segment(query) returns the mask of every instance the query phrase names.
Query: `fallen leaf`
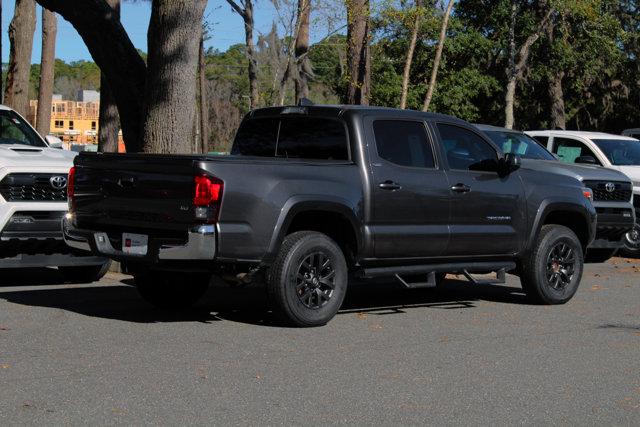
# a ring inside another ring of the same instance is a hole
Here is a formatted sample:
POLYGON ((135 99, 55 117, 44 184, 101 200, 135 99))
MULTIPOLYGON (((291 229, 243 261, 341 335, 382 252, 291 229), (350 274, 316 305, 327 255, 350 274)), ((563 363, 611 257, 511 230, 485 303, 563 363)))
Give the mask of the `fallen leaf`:
POLYGON ((600 285, 593 285, 591 289, 593 291, 597 291, 602 290, 602 286, 600 285))
POLYGON ((6 364, 0 364, 0 369, 9 369, 10 365, 6 364))
POLYGON ((255 380, 256 379, 260 380, 261 379, 261 375, 260 374, 256 374, 255 376, 255 380))
POLYGON ((360 312, 362 313, 357 313, 356 316, 358 319, 363 320, 367 318, 367 315, 368 314, 360 312))

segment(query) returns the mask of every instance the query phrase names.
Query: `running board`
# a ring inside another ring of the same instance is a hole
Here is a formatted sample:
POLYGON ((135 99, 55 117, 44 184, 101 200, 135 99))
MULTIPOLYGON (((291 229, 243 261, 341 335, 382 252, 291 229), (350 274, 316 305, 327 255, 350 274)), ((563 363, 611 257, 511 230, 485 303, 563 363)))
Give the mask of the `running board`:
POLYGON ((468 262, 466 263, 446 263, 438 264, 380 267, 370 268, 361 270, 360 275, 363 278, 391 277, 398 276, 435 273, 439 272, 456 274, 457 273, 462 274, 466 271, 468 273, 498 272, 502 269, 506 272, 511 271, 516 269, 516 262, 468 262))
POLYGON ((406 288, 413 289, 433 288, 437 287, 437 281, 435 272, 431 272, 427 274, 427 282, 408 282, 403 279, 399 274, 394 275, 406 288))
POLYGON ((472 283, 476 285, 501 285, 506 284, 506 270, 503 268, 496 272, 497 277, 496 280, 487 280, 477 279, 474 277, 466 270, 463 271, 463 275, 472 283))

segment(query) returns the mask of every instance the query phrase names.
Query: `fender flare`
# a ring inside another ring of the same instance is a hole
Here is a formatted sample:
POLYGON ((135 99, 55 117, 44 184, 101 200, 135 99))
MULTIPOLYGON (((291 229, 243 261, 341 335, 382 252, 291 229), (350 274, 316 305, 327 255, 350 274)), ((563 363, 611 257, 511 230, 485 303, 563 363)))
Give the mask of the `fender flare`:
POLYGON ((278 217, 266 255, 265 260, 270 261, 275 258, 285 237, 288 229, 296 215, 305 212, 315 211, 340 214, 346 218, 350 223, 355 233, 358 253, 360 252, 363 242, 361 226, 359 225, 362 221, 358 219, 356 214, 353 209, 349 207, 349 203, 347 200, 337 196, 321 195, 297 195, 288 199, 283 206, 278 217))
POLYGON ((546 199, 541 202, 535 217, 526 243, 525 250, 530 251, 533 245, 536 240, 544 222, 551 213, 558 212, 568 212, 577 213, 581 215, 585 221, 588 229, 589 237, 585 247, 589 245, 595 236, 596 214, 594 208, 591 212, 585 205, 573 202, 569 202, 565 199, 546 199))

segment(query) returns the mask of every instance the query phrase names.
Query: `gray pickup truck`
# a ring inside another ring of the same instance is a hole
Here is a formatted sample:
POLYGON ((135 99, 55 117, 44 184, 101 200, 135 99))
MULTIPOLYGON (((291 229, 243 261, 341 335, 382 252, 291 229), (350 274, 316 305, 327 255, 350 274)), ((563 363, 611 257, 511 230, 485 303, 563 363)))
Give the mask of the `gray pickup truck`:
POLYGON ((164 308, 194 304, 206 290, 212 275, 247 281, 264 281, 274 309, 295 326, 325 325, 338 311, 346 294, 348 278, 394 277, 408 287, 436 287, 446 273, 460 273, 475 281, 473 274, 495 272, 503 279, 506 272, 518 275, 529 298, 543 304, 564 304, 574 296, 581 280, 585 250, 595 238, 596 220, 592 191, 576 179, 561 173, 521 167, 518 155, 504 153, 485 135, 469 123, 448 116, 382 108, 346 106, 301 106, 259 109, 248 114, 238 130, 230 156, 126 155, 83 153, 77 157, 69 178, 69 213, 63 222, 65 240, 70 246, 126 263, 134 275, 139 292, 147 301, 164 308))

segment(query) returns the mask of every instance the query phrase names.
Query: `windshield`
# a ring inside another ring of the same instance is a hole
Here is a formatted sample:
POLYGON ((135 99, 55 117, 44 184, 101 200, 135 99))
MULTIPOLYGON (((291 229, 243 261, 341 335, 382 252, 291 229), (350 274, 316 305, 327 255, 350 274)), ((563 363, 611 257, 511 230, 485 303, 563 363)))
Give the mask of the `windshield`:
POLYGON ((621 166, 636 165, 640 165, 640 141, 636 140, 608 139, 594 139, 593 141, 606 156, 613 165, 621 166))
POLYGON ((512 153, 526 159, 549 160, 557 160, 553 155, 532 138, 522 133, 503 131, 491 131, 484 131, 500 149, 505 153, 512 153))
POLYGON ((7 145, 19 144, 37 147, 46 147, 46 145, 34 130, 18 115, 14 111, 0 110, 0 144, 7 145))

